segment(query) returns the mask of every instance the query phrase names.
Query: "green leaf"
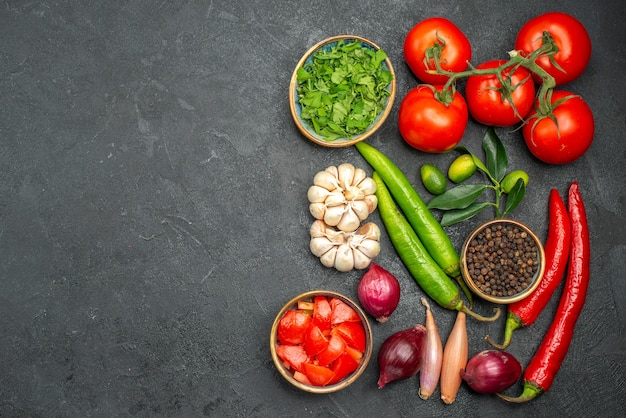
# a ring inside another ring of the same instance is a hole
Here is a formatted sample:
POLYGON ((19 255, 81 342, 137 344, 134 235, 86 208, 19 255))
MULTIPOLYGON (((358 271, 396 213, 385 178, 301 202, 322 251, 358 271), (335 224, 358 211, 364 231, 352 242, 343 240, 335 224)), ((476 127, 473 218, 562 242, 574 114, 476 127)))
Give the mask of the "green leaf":
POLYGON ((496 133, 495 128, 489 127, 483 139, 482 146, 485 153, 487 170, 491 177, 497 181, 495 182, 500 182, 506 174, 508 163, 508 159, 506 151, 503 144, 496 133))
POLYGON ((512 211, 517 207, 525 195, 525 189, 526 189, 524 181, 520 177, 509 193, 506 197, 506 204, 505 209, 503 213, 503 216, 512 211))
POLYGON ((442 217, 441 224, 443 226, 449 226, 471 218, 483 210, 491 204, 487 202, 478 202, 472 204, 466 208, 462 209, 452 210, 445 212, 442 217))
POLYGON ((431 199, 427 206, 431 209, 439 209, 446 210, 463 209, 472 204, 477 198, 481 196, 488 186, 477 184, 469 184, 467 185, 460 185, 447 190, 446 192, 431 199))

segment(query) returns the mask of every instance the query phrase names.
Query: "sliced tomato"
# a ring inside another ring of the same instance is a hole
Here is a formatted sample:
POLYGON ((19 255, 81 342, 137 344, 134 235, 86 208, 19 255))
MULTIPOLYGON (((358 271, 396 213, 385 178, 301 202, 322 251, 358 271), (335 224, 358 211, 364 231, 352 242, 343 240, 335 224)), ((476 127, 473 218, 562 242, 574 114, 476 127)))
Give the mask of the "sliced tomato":
POLYGON ((360 362, 363 356, 363 352, 356 349, 347 345, 346 346, 345 352, 355 359, 358 362, 360 362))
POLYGON ((329 301, 332 310, 331 319, 331 324, 336 325, 342 322, 360 322, 360 318, 356 311, 351 307, 340 299, 335 297, 329 301))
POLYGON ((343 322, 334 327, 330 334, 335 333, 342 337, 346 344, 362 352, 365 350, 366 340, 364 328, 360 322, 343 322))
POLYGON ((317 296, 314 298, 313 319, 313 323, 318 326, 323 333, 329 332, 331 327, 331 318, 332 310, 330 304, 325 296, 317 296))
POLYGON ((294 345, 303 343, 306 332, 311 322, 311 316, 301 310, 296 310, 290 309, 285 312, 278 325, 277 334, 278 339, 281 344, 289 344, 294 345))
POLYGON ((310 363, 304 363, 304 373, 313 386, 323 386, 327 385, 329 381, 333 378, 334 373, 330 368, 310 363))
POLYGON ((340 381, 353 372, 358 369, 360 363, 347 353, 343 353, 332 365, 331 369, 334 373, 333 377, 328 384, 332 384, 336 383, 340 381))
POLYGON ((311 381, 308 378, 304 373, 297 371, 295 371, 293 375, 294 379, 299 382, 308 385, 312 385, 311 381))
POLYGON ((319 365, 323 366, 327 366, 329 365, 345 352, 346 344, 344 340, 338 335, 335 334, 330 337, 327 347, 315 357, 319 365))
POLYGON ((305 351, 309 356, 314 357, 326 349, 329 343, 329 339, 325 336, 317 325, 311 324, 306 334, 304 342, 304 347, 305 351))
POLYGON ((281 345, 276 345, 276 353, 281 360, 287 365, 294 370, 303 372, 304 370, 303 365, 310 361, 310 357, 306 353, 303 346, 299 345, 281 345))

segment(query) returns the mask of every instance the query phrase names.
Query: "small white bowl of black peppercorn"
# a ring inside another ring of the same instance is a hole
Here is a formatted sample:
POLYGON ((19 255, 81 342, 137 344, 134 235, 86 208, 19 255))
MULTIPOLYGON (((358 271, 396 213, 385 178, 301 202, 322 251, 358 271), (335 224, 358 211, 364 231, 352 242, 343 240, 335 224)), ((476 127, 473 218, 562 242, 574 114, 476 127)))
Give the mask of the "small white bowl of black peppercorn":
POLYGON ((463 278, 473 293, 485 300, 499 304, 509 304, 522 300, 531 294, 539 285, 545 271, 545 255, 543 245, 535 233, 527 226, 521 222, 515 220, 499 218, 491 220, 480 225, 469 235, 464 244, 461 253, 461 270, 463 278))

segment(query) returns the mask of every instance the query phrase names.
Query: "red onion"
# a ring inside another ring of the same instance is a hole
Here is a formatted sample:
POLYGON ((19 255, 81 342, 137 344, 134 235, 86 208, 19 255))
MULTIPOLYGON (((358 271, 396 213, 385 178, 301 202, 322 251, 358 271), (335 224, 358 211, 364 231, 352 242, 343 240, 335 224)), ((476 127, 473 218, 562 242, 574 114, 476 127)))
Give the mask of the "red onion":
POLYGON ((361 279, 358 285, 358 297, 362 307, 380 323, 386 322, 389 316, 394 312, 398 305, 400 297, 400 286, 398 281, 395 276, 372 261, 368 270, 361 279))
POLYGON ((426 332, 426 328, 420 324, 414 325, 414 327, 397 332, 388 337, 381 346, 378 357, 378 361, 380 372, 378 384, 380 390, 388 383, 398 380, 406 379, 416 375, 420 369, 422 361, 422 352, 424 348, 424 341, 426 332))
POLYGON ((518 360, 512 355, 504 351, 490 350, 485 350, 474 355, 467 364, 465 371, 461 371, 461 376, 466 383, 474 390, 479 393, 487 394, 491 394, 503 391, 513 385, 519 378, 522 371, 522 367, 518 360))

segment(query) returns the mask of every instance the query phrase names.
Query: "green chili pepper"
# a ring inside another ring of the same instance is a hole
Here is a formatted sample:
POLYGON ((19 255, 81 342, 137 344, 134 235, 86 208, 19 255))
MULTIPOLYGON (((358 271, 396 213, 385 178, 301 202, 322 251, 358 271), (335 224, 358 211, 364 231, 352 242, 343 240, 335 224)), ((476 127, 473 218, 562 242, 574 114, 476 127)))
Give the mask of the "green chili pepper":
POLYGON ((470 310, 461 299, 459 291, 454 282, 450 279, 433 259, 405 217, 397 207, 387 187, 378 172, 374 171, 372 178, 376 183, 377 187, 376 193, 379 213, 391 241, 404 265, 423 291, 437 303, 444 308, 452 310, 462 311, 475 318, 482 321, 494 321, 500 316, 500 309, 495 307, 496 314, 492 317, 484 317, 470 310))
POLYGON ((399 167, 385 155, 374 147, 362 141, 354 145, 367 162, 377 171, 417 235, 433 259, 449 277, 454 277, 472 306, 472 295, 461 277, 460 270, 460 257, 447 234, 399 167))

